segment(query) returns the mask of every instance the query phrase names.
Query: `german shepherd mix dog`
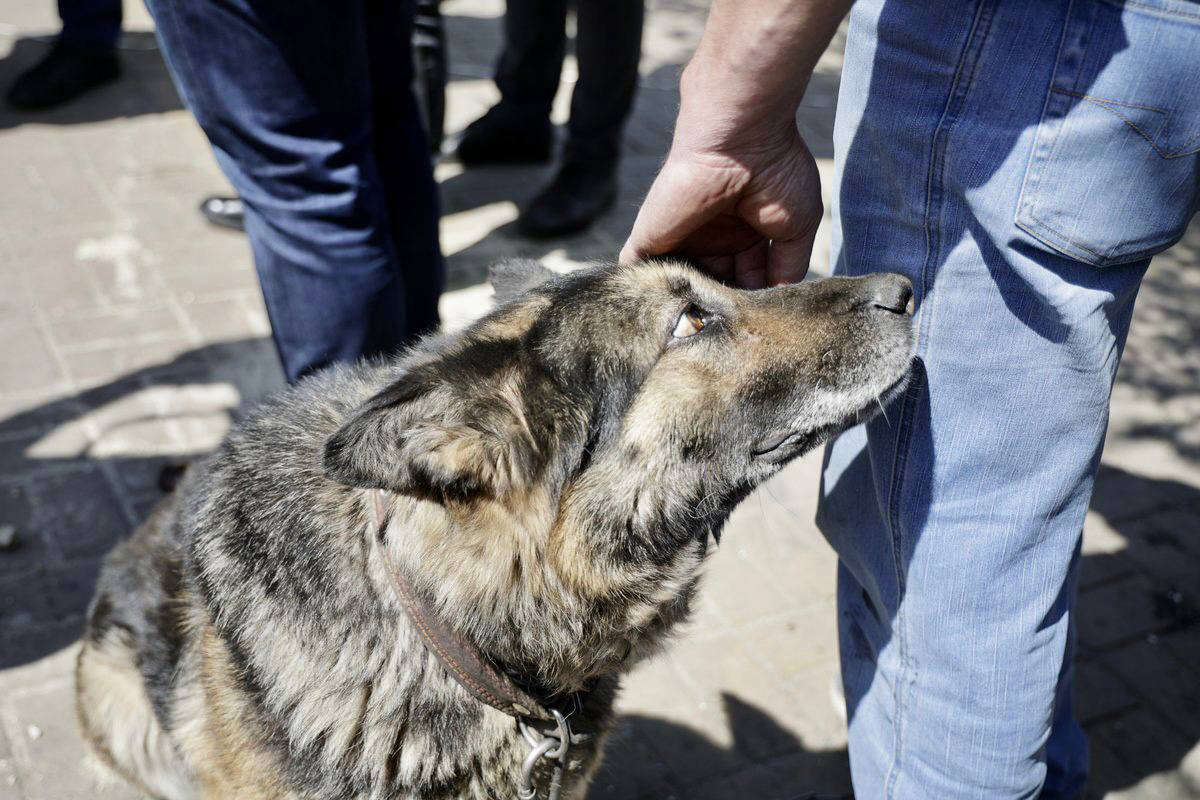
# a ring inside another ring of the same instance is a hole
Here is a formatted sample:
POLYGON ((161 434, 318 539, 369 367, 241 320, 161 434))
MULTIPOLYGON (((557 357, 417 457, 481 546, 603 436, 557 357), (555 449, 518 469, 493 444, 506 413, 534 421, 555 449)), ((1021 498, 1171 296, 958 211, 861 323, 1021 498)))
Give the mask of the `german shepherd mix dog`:
POLYGON ((327 369, 254 410, 105 563, 77 664, 77 709, 85 737, 102 762, 143 791, 158 798, 487 799, 581 797, 598 762, 621 673, 658 647, 686 616, 706 550, 738 502, 788 461, 879 408, 907 379, 913 351, 909 281, 894 275, 831 279, 759 291, 733 289, 673 261, 598 267, 560 276, 520 261, 494 270, 499 307, 462 333, 432 337, 393 361, 327 369))

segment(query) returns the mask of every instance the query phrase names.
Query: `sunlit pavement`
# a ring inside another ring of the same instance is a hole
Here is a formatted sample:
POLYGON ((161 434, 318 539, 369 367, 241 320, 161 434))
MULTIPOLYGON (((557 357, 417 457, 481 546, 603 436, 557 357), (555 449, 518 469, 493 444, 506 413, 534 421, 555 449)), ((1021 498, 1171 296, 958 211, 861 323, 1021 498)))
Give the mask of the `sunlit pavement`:
MULTIPOLYGON (((281 384, 248 248, 242 236, 205 226, 195 208, 203 195, 227 188, 198 130, 175 96, 141 7, 127 3, 123 80, 65 108, 39 116, 0 111, 0 544, 10 528, 16 544, 0 552, 0 799, 27 800, 134 797, 122 787, 96 788, 74 729, 70 675, 74 646, 100 558, 156 502, 159 466, 210 450, 228 429, 233 411, 281 384)), ((1156 262, 1143 290, 1114 401, 1110 439, 1086 533, 1079 635, 1079 708, 1093 743, 1095 797, 1200 798, 1200 380, 1200 229, 1156 262)), ((833 598, 834 558, 812 525, 818 463, 810 456, 746 501, 711 561, 696 620, 668 655, 642 667, 627 681, 621 724, 591 798, 789 798, 848 789, 844 720, 837 713, 833 598)), ((637 112, 629 124, 620 198, 614 210, 588 233, 544 243, 523 242, 512 230, 518 207, 550 175, 550 168, 461 170, 451 159, 439 164, 451 285, 441 309, 448 325, 460 325, 487 309, 490 292, 481 282, 487 263, 501 256, 531 256, 559 269, 615 255, 670 140, 679 72, 703 25, 704 3, 663 0, 651 4, 637 112)), ((498 41, 499 0, 450 0, 443 5, 450 36, 449 129, 457 131, 495 98, 489 76, 498 41)), ((0 88, 43 53, 57 23, 48 0, 0 0, 0 88)), ((831 170, 830 136, 840 61, 836 44, 817 69, 799 119, 826 176, 831 170)), ((822 232, 814 261, 823 264, 829 246, 822 232)))

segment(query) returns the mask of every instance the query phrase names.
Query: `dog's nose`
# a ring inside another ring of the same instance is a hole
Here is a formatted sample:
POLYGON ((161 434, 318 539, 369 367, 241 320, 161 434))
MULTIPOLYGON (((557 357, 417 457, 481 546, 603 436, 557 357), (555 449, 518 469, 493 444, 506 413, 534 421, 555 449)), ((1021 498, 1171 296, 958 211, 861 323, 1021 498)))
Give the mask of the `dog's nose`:
POLYGON ((869 278, 870 303, 874 308, 891 313, 912 315, 913 311, 913 291, 912 282, 906 277, 898 274, 888 273, 880 273, 869 278))

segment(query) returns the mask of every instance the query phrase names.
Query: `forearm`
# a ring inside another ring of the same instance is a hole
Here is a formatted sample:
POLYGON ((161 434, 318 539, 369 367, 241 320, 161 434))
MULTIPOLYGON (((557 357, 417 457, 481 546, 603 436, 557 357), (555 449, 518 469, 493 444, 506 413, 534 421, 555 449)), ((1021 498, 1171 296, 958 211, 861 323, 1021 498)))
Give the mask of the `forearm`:
POLYGON ((704 138, 719 141, 691 143, 696 145, 719 144, 722 137, 739 140, 769 138, 788 133, 813 68, 851 5, 851 0, 714 0, 702 40, 681 79, 681 122, 676 139, 690 135, 682 123, 694 124, 703 120, 704 138))

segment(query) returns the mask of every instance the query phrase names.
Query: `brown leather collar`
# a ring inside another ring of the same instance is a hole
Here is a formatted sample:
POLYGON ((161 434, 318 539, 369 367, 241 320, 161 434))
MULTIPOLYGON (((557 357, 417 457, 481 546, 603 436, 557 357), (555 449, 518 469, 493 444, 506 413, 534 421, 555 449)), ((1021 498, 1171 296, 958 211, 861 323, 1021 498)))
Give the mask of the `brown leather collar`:
MULTIPOLYGON (((402 570, 397 568, 393 560, 387 556, 385 547, 385 557, 390 567, 398 597, 428 650, 433 653, 459 684, 478 700, 520 720, 554 721, 551 707, 522 689, 510 678, 494 667, 479 651, 460 636, 441 619, 430 602, 420 593, 402 570)), ((370 491, 372 498, 371 508, 376 526, 387 524, 387 517, 383 490, 375 489, 370 491)))

